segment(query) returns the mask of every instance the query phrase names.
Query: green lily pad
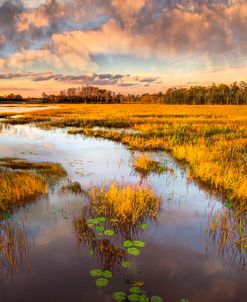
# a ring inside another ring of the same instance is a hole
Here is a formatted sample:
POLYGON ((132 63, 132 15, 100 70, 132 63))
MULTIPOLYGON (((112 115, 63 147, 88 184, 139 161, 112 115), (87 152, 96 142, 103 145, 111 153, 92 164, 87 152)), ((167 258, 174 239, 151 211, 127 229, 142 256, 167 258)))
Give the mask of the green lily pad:
POLYGON ((133 240, 134 246, 139 247, 145 247, 145 242, 139 240, 135 240, 134 242, 133 240))
POLYGON ((97 225, 95 228, 97 230, 95 231, 102 232, 104 231, 104 226, 97 225))
POLYGON ((104 278, 98 278, 96 281, 96 286, 101 287, 103 287, 107 285, 108 284, 108 280, 104 278))
POLYGON ((88 255, 91 256, 95 255, 94 250, 93 249, 89 249, 88 251, 88 255))
POLYGON ((148 229, 148 224, 144 223, 142 224, 140 225, 142 226, 140 226, 143 231, 144 229, 144 231, 148 229))
POLYGON ((91 219, 87 221, 87 224, 90 225, 94 225, 98 224, 98 220, 96 219, 91 219))
POLYGON ((102 270, 98 269, 92 269, 94 270, 90 270, 90 272, 89 272, 91 276, 95 277, 99 277, 102 276, 102 270))
POLYGON ((130 290, 131 293, 136 294, 140 294, 141 293, 141 289, 138 287, 131 287, 130 290))
POLYGON ((98 222, 99 223, 105 222, 107 219, 106 217, 97 217, 96 219, 98 222))
POLYGON ((133 242, 129 240, 127 240, 123 242, 123 246, 127 248, 130 248, 134 246, 133 242))
POLYGON ((164 301, 161 297, 157 296, 152 296, 151 298, 151 302, 164 302, 164 301))
POLYGON ((125 301, 126 297, 126 294, 124 292, 118 291, 120 292, 115 292, 112 297, 113 297, 113 299, 119 302, 124 301, 125 301))
POLYGON ((140 254, 140 250, 136 248, 132 247, 133 248, 128 248, 127 251, 130 255, 138 256, 140 254))
POLYGON ((123 261, 121 264, 123 268, 127 268, 125 269, 131 268, 131 263, 128 261, 123 261))
POLYGON ((104 235, 111 236, 115 235, 114 234, 114 231, 112 230, 105 230, 104 233, 104 235))
POLYGON ((148 302, 149 301, 149 297, 148 297, 145 295, 141 295, 138 301, 139 302, 148 302))
POLYGON ((131 301, 135 301, 133 302, 137 301, 138 302, 140 298, 141 297, 137 294, 132 294, 128 296, 128 300, 131 301))
POLYGON ((106 278, 107 279, 112 278, 112 272, 106 270, 102 272, 102 277, 106 278))

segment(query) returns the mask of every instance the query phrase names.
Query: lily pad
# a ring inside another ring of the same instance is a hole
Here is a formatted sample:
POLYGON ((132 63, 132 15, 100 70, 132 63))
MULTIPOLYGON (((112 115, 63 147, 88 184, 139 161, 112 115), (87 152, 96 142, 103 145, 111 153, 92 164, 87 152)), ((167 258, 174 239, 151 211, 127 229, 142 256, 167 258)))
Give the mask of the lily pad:
POLYGON ((134 246, 133 242, 129 240, 127 240, 123 242, 123 246, 127 248, 130 248, 134 246))
POLYGON ((164 301, 161 297, 157 296, 152 296, 151 298, 151 302, 164 302, 164 301))
POLYGON ((102 277, 106 278, 107 279, 112 278, 112 272, 106 270, 102 272, 102 277))
POLYGON ((111 236, 115 235, 114 234, 114 231, 112 230, 105 230, 104 233, 104 235, 111 236))
POLYGON ((139 240, 135 240, 134 242, 133 240, 134 246, 139 247, 145 247, 145 242, 139 240))
POLYGON ((98 224, 98 220, 96 219, 91 219, 87 221, 87 224, 90 225, 94 225, 98 224))
POLYGON ((187 299, 183 298, 179 301, 182 302, 191 302, 187 299))
POLYGON ((91 276, 95 277, 99 277, 102 276, 102 270, 98 269, 92 269, 94 270, 90 270, 90 272, 89 272, 91 276))
POLYGON ((131 287, 130 290, 131 293, 136 294, 140 294, 141 293, 141 289, 138 287, 131 287))
POLYGON ((138 256, 140 254, 140 250, 136 248, 132 247, 133 248, 128 248, 127 251, 130 255, 138 256))
POLYGON ((105 217, 98 217, 96 218, 98 222, 99 223, 104 222, 108 219, 105 217))
POLYGON ((115 292, 112 297, 113 297, 113 299, 119 302, 124 301, 125 301, 126 295, 124 292, 118 291, 120 292, 115 292))
POLYGON ((121 264, 123 268, 127 268, 125 269, 131 268, 131 263, 128 261, 123 261, 121 264))
POLYGON ((149 301, 149 297, 148 297, 145 295, 141 295, 138 301, 139 302, 148 302, 149 301))
POLYGON ((88 255, 91 256, 95 255, 94 251, 92 250, 94 249, 89 249, 88 251, 88 255))
POLYGON ((101 287, 103 287, 107 285, 108 284, 108 280, 104 278, 98 278, 96 281, 96 286, 101 287))
POLYGON ((104 231, 104 226, 97 225, 95 228, 97 230, 95 231, 102 232, 104 231))
POLYGON ((137 294, 132 294, 128 296, 128 300, 131 301, 137 301, 138 302, 140 298, 141 297, 137 294))
POLYGON ((144 223, 142 224, 140 225, 142 226, 140 226, 143 231, 144 229, 144 231, 148 229, 148 224, 144 223))

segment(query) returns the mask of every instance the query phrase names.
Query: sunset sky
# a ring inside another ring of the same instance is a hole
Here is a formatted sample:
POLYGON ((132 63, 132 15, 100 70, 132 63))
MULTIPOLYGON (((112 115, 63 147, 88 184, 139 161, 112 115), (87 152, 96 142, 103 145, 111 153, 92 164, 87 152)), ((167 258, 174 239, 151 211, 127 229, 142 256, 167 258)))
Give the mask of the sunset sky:
POLYGON ((42 92, 55 93, 70 87, 84 85, 93 85, 123 93, 137 93, 165 91, 169 87, 174 86, 207 85, 213 82, 228 82, 247 80, 247 0, 32 0, 0 0, 0 96, 11 92, 20 93, 25 96, 39 96, 42 92))

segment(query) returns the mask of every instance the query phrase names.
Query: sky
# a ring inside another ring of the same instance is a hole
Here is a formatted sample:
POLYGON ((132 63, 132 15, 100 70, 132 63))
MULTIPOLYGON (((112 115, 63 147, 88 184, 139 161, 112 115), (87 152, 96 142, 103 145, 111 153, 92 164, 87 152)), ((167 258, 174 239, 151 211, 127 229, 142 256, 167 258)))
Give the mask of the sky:
POLYGON ((91 85, 121 93, 145 93, 164 92, 170 87, 181 87, 195 85, 209 85, 213 83, 228 83, 245 80, 247 75, 247 0, 32 0, 0 0, 0 95, 19 93, 25 96, 39 96, 44 92, 57 94, 60 90, 83 85, 91 85))

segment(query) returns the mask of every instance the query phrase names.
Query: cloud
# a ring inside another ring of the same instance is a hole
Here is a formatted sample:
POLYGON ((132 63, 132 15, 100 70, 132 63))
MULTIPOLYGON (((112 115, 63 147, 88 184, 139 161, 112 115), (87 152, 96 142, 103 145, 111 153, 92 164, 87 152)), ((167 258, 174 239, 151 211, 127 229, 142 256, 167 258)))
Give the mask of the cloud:
POLYGON ((157 77, 149 78, 138 76, 125 75, 115 74, 95 74, 97 73, 75 75, 59 74, 48 72, 44 73, 26 72, 21 72, 19 73, 6 73, 0 74, 0 80, 26 79, 30 80, 32 82, 41 82, 52 81, 64 83, 68 83, 72 85, 82 85, 105 86, 110 86, 129 87, 138 85, 142 85, 144 83, 149 85, 152 84, 154 79, 157 79, 157 77))
MULTIPOLYGON (((0 8, 0 48, 5 47, 4 55, 0 56, 0 67, 9 70, 24 69, 29 70, 40 69, 66 72, 95 72, 97 68, 94 57, 98 55, 114 56, 120 55, 146 59, 155 58, 166 61, 181 56, 191 57, 202 56, 206 62, 203 68, 207 68, 211 64, 228 65, 233 58, 242 56, 244 62, 246 55, 247 35, 247 2, 240 0, 223 1, 202 0, 198 1, 194 0, 161 1, 153 0, 128 0, 124 1, 114 0, 82 0, 61 1, 51 0, 44 1, 40 6, 26 9, 20 0, 5 1, 0 8), (85 29, 85 21, 89 23, 85 29), (97 17, 102 17, 100 23, 97 17), (220 61, 218 55, 222 55, 220 61)), ((104 81, 102 77, 99 81, 104 81)))
POLYGON ((17 32, 29 31, 33 28, 35 28, 39 29, 45 27, 46 27, 50 24, 50 20, 54 22, 55 19, 61 19, 65 14, 65 5, 61 4, 54 0, 46 0, 48 1, 44 4, 40 5, 37 9, 33 8, 34 9, 29 9, 16 16, 15 20, 16 24, 17 32))

